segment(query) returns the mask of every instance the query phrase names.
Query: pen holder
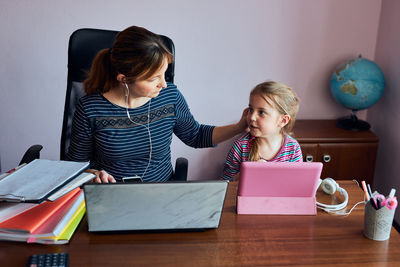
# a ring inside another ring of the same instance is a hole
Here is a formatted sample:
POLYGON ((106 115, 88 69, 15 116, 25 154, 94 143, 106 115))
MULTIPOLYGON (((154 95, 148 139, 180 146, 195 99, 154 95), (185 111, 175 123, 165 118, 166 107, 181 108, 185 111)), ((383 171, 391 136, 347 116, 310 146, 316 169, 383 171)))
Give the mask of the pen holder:
POLYGON ((365 204, 364 217, 364 235, 368 238, 378 241, 383 241, 389 239, 395 212, 395 209, 391 210, 385 206, 377 210, 373 207, 369 201, 365 204))

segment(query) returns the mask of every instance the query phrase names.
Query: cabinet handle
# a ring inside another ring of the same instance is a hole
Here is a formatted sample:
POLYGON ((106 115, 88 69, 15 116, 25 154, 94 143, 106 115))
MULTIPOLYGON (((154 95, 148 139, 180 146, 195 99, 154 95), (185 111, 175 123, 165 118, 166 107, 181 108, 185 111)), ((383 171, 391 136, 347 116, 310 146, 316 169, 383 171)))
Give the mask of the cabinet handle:
POLYGON ((313 162, 313 156, 311 155, 307 155, 305 159, 306 159, 306 162, 313 162))
POLYGON ((323 161, 327 163, 331 161, 331 156, 326 154, 327 155, 323 155, 323 161))

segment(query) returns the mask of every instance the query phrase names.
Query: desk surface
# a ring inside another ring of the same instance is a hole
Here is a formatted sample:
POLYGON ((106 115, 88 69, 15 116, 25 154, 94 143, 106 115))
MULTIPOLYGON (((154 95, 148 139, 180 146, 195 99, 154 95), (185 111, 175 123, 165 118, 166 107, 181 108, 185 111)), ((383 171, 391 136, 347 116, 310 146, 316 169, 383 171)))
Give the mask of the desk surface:
MULTIPOLYGON (((386 241, 373 241, 363 237, 363 205, 358 205, 348 217, 333 216, 321 211, 315 216, 284 216, 236 215, 236 198, 237 182, 231 182, 229 187, 219 228, 202 232, 178 233, 152 233, 94 234, 88 232, 86 219, 83 220, 68 245, 44 245, 13 242, 0 242, 0 266, 24 266, 30 254, 65 252, 70 254, 70 266, 226 266, 262 266, 311 265, 360 266, 400 266, 400 236, 392 227, 391 238, 386 241)), ((362 191, 352 181, 340 181, 341 186, 348 190, 350 197, 349 208, 363 199, 362 191)), ((318 191, 317 198, 320 202, 327 203, 340 200, 340 196, 330 197, 318 191)))

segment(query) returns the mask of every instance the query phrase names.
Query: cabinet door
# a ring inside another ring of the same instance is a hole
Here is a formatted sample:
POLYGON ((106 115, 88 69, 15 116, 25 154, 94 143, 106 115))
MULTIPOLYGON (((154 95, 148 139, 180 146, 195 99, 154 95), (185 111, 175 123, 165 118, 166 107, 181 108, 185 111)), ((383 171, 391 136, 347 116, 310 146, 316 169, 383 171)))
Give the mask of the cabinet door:
POLYGON ((372 185, 375 168, 375 163, 378 143, 327 143, 325 144, 319 144, 319 147, 317 155, 317 161, 323 162, 324 165, 321 178, 330 177, 339 180, 350 180, 355 179, 359 181, 364 180, 372 185))
POLYGON ((306 162, 317 161, 318 144, 310 144, 306 143, 308 144, 300 144, 302 152, 303 157, 303 161, 306 162))

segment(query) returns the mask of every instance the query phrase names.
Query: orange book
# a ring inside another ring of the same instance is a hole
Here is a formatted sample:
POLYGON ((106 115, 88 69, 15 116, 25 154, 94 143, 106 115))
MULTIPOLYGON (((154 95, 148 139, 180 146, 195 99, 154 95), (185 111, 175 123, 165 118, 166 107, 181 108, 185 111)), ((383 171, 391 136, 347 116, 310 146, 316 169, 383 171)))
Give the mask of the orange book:
POLYGON ((33 232, 45 222, 53 215, 58 211, 64 207, 69 200, 79 193, 81 189, 78 187, 53 202, 47 201, 43 202, 37 206, 33 208, 15 216, 1 223, 0 224, 0 231, 8 233, 25 233, 29 234, 33 232))

